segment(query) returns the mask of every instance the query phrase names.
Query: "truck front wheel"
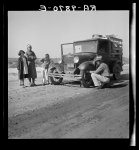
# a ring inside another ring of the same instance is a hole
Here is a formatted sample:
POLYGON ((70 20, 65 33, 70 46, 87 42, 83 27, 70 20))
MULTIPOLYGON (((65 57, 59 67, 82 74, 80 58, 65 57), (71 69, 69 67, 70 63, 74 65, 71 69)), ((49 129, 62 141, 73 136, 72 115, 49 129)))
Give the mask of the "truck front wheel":
POLYGON ((84 86, 82 87, 89 88, 92 84, 93 83, 92 80, 91 75, 88 70, 81 70, 80 73, 82 77, 81 82, 81 84, 84 86))

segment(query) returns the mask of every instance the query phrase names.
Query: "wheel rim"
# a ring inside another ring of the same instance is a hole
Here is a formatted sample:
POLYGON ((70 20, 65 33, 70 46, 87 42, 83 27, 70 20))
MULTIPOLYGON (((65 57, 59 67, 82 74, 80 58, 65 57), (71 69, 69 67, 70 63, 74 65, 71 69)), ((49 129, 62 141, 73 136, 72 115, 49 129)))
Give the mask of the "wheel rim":
POLYGON ((91 77, 90 74, 85 72, 83 75, 83 78, 86 84, 90 85, 91 81, 91 77))
MULTIPOLYGON (((59 81, 60 78, 58 77, 53 77, 53 78, 55 82, 59 81)), ((58 73, 58 71, 56 69, 52 72, 55 73, 59 74, 58 73)))

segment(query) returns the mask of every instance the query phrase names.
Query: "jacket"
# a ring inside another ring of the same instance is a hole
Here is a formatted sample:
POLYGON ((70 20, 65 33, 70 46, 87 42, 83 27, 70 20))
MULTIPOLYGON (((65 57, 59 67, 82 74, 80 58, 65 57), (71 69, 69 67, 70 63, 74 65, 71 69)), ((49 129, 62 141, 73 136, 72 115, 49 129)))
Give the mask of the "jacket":
POLYGON ((37 58, 34 52, 32 51, 28 51, 26 52, 28 63, 28 67, 29 77, 32 78, 37 78, 37 73, 35 63, 35 61, 37 58))
POLYGON ((96 71, 94 71, 94 73, 99 74, 103 76, 105 76, 109 77, 110 75, 110 73, 108 65, 104 63, 101 63, 99 67, 98 67, 96 71))
MULTIPOLYGON (((23 59, 24 58, 20 57, 19 56, 17 64, 18 74, 19 79, 23 79, 24 77, 24 64, 23 59)), ((25 58, 27 66, 27 70, 28 68, 28 64, 26 56, 25 58)))
POLYGON ((44 69, 48 69, 51 62, 50 58, 49 60, 47 60, 44 58, 42 59, 41 60, 42 64, 43 62, 42 66, 44 69))
POLYGON ((48 69, 52 67, 55 67, 54 62, 53 63, 52 59, 47 60, 44 58, 40 60, 43 64, 42 63, 42 67, 45 69, 48 69))

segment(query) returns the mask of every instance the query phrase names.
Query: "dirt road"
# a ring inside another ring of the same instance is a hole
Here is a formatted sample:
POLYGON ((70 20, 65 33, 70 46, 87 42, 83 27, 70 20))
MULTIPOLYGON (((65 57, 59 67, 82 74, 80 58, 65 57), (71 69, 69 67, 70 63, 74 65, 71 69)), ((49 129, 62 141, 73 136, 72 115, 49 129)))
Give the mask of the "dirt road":
POLYGON ((122 75, 121 80, 113 83, 112 87, 99 90, 91 88, 83 88, 78 85, 80 84, 72 84, 58 85, 56 86, 52 85, 40 86, 41 81, 38 79, 35 83, 39 86, 33 87, 19 88, 18 82, 9 82, 8 89, 9 87, 8 94, 8 138, 13 139, 17 138, 20 139, 31 138, 35 139, 42 138, 40 139, 47 138, 129 138, 129 84, 128 73, 124 72, 122 75))

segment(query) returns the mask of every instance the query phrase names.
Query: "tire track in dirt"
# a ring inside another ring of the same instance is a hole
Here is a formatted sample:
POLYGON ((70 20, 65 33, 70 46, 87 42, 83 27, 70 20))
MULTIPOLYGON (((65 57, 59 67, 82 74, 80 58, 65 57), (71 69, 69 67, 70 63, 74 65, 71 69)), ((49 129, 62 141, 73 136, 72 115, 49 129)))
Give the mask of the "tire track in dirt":
POLYGON ((9 131, 9 138, 58 138, 63 137, 75 131, 79 130, 81 134, 81 129, 84 126, 89 129, 90 124, 94 126, 96 125, 104 119, 105 119, 104 114, 109 114, 106 112, 113 112, 112 110, 117 108, 121 106, 122 107, 128 105, 128 86, 117 89, 106 89, 98 91, 97 90, 93 92, 89 91, 86 95, 78 95, 76 98, 72 97, 67 99, 62 102, 55 104, 50 107, 46 107, 38 109, 32 111, 28 111, 22 114, 12 117, 10 117, 8 121, 9 131))

